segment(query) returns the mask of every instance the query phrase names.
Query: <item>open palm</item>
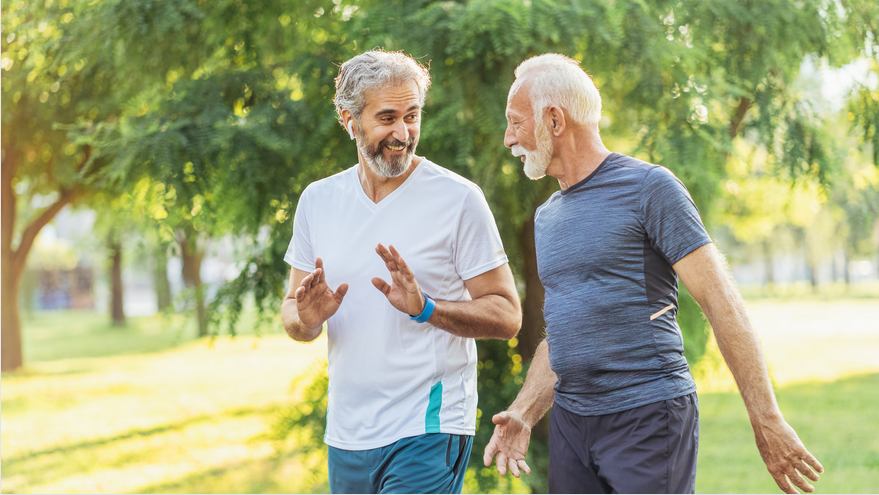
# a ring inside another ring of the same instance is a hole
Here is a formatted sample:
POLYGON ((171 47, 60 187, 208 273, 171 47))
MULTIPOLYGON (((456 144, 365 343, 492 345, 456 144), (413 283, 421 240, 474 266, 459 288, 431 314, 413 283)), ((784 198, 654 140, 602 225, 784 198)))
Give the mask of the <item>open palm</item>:
POLYGON ((301 322, 309 328, 317 327, 336 313, 341 304, 348 289, 348 283, 342 283, 335 292, 327 284, 322 260, 318 257, 315 262, 315 270, 303 278, 295 293, 298 314, 301 322))

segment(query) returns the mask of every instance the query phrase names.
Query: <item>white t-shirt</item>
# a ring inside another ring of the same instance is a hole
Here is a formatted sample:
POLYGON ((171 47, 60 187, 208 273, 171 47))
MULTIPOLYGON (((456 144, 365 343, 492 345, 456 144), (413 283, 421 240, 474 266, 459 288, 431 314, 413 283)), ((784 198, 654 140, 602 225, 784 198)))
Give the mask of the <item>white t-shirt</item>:
POLYGON ((377 204, 369 200, 356 173, 359 165, 309 185, 302 193, 294 218, 294 234, 284 260, 298 270, 313 271, 315 258, 322 258, 327 281, 332 291, 345 281, 350 289, 336 314, 327 321, 328 339, 329 389, 326 444, 346 450, 364 450, 383 447, 403 438, 429 433, 474 435, 476 416, 476 348, 474 339, 459 337, 426 323, 418 324, 390 305, 385 296, 372 285, 371 278, 378 276, 391 283, 390 274, 375 249, 377 244, 393 245, 413 271, 421 289, 434 299, 454 301, 471 300, 463 281, 508 263, 495 222, 480 188, 466 179, 424 158, 404 183, 377 204))

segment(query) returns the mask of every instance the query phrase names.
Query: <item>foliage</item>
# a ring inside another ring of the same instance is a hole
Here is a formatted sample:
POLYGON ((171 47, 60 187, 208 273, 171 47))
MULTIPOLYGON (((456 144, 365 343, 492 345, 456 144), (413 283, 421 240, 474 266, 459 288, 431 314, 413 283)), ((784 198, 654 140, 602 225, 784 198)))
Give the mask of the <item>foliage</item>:
MULTIPOLYGON (((26 165, 18 187, 31 196, 79 184, 90 191, 106 186, 136 188, 146 180, 155 199, 146 213, 167 233, 184 228, 214 236, 227 234, 252 239, 238 278, 219 292, 212 305, 212 318, 235 323, 251 293, 263 318, 274 314, 289 272, 283 258, 290 236, 290 217, 305 185, 354 164, 354 149, 334 116, 331 101, 337 64, 372 46, 405 51, 429 63, 434 82, 426 106, 420 154, 479 183, 492 207, 516 276, 525 283, 524 298, 537 298, 527 252, 534 244, 527 227, 535 208, 557 188, 551 180, 528 182, 502 142, 506 96, 516 65, 529 56, 554 51, 573 56, 595 77, 604 101, 603 138, 612 148, 668 167, 685 182, 705 219, 712 219, 736 139, 746 138, 763 146, 772 172, 827 183, 838 170, 831 139, 794 86, 802 60, 809 55, 839 66, 858 56, 876 57, 876 4, 868 0, 841 0, 832 8, 824 1, 697 0, 645 2, 519 0, 454 2, 383 0, 352 2, 317 0, 290 2, 116 0, 94 3, 54 1, 4 6, 3 77, 4 165, 21 154, 26 165)), ((481 342, 479 442, 490 432, 490 416, 511 402, 529 349, 513 349, 501 342, 481 342)), ((696 359, 704 347, 705 325, 693 301, 682 295, 680 317, 689 359, 696 359)), ((875 141, 874 94, 861 92, 853 111, 867 143, 875 141)), ((471 461, 483 489, 496 482, 480 468, 478 456, 471 461)), ((545 448, 538 434, 531 448, 539 458, 545 448)), ((545 480, 531 477, 532 490, 545 491, 545 480)), ((540 324, 522 330, 532 338, 544 331, 540 324)), ((317 421, 314 410, 296 421, 317 421)))

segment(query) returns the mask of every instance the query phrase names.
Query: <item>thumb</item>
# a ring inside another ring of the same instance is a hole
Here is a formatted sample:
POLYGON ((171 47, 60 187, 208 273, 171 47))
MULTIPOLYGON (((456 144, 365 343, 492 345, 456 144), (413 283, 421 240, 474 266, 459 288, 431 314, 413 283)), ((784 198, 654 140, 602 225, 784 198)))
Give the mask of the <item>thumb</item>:
POLYGON ((386 296, 390 294, 391 286, 387 282, 382 279, 378 277, 371 278, 371 280, 374 286, 386 296))
POLYGON ((509 423, 512 418, 511 414, 507 411, 503 411, 493 416, 492 419, 493 424, 501 426, 509 423))
POLYGON ((347 283, 341 283, 337 289, 334 294, 334 298, 340 305, 344 298, 347 293, 349 286, 347 283))

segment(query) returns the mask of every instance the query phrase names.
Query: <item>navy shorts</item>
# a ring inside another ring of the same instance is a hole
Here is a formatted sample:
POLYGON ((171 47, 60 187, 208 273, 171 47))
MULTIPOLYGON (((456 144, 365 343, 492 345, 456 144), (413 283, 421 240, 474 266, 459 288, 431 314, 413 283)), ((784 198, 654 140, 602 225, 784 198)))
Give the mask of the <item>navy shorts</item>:
POLYGON ((564 409, 556 403, 551 412, 549 444, 550 455, 549 470, 549 493, 694 493, 698 444, 698 400, 695 392, 688 395, 647 405, 616 413, 598 416, 580 416, 564 409))
POLYGON ((367 494, 390 493, 461 493, 473 442, 473 436, 432 433, 402 439, 385 447, 360 451, 343 450, 329 446, 328 451, 328 470, 331 493, 358 493, 367 494))

